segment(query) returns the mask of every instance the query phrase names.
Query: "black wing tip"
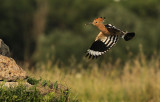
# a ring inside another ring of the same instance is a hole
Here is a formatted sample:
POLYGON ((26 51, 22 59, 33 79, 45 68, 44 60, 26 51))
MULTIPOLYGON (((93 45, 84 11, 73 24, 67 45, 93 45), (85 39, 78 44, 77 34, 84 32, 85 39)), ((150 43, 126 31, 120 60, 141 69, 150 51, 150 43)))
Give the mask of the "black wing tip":
POLYGON ((134 32, 131 32, 127 33, 124 37, 125 41, 128 41, 132 39, 135 35, 135 33, 134 32))

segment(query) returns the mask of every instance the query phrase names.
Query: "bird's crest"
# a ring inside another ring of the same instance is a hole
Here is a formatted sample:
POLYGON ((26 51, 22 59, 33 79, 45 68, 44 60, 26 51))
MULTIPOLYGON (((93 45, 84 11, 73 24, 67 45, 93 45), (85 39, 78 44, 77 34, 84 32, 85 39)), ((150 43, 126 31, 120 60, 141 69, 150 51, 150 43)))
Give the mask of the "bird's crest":
POLYGON ((104 21, 105 19, 105 17, 99 17, 94 20, 96 21, 104 21))

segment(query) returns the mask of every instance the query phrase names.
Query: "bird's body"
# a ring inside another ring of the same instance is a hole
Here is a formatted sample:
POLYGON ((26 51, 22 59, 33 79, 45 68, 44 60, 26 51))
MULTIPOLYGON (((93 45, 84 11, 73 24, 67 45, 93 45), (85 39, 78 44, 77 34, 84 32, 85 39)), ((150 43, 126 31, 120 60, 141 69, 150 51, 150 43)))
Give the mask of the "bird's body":
POLYGON ((91 46, 87 51, 86 57, 90 56, 88 57, 90 58, 94 58, 102 55, 106 52, 116 44, 120 37, 127 41, 131 39, 135 36, 135 33, 130 33, 122 31, 114 26, 113 26, 110 24, 105 25, 103 24, 104 18, 100 17, 96 19, 91 23, 94 25, 100 30, 100 32, 97 36, 95 40, 91 46))

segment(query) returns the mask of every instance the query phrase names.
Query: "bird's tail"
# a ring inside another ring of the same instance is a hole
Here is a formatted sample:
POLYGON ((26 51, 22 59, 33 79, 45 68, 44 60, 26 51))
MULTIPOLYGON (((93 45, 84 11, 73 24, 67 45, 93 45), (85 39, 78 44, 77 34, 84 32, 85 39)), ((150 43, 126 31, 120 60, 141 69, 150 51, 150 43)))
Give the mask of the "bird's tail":
POLYGON ((128 32, 121 37, 126 41, 128 41, 132 39, 135 35, 135 33, 133 32, 128 32))

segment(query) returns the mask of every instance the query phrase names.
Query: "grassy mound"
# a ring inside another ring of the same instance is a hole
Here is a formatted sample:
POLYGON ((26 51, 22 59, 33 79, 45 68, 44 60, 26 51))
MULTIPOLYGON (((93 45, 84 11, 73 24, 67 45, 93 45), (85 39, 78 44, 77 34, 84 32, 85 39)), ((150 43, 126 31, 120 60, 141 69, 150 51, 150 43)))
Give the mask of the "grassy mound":
POLYGON ((28 78, 27 81, 32 86, 28 87, 23 84, 23 82, 17 82, 20 83, 16 86, 12 87, 7 87, 4 85, 6 82, 1 83, 0 88, 0 102, 78 102, 78 100, 74 99, 71 97, 71 93, 69 89, 62 85, 57 83, 58 82, 53 83, 49 81, 43 80, 37 80, 33 78, 28 78))

